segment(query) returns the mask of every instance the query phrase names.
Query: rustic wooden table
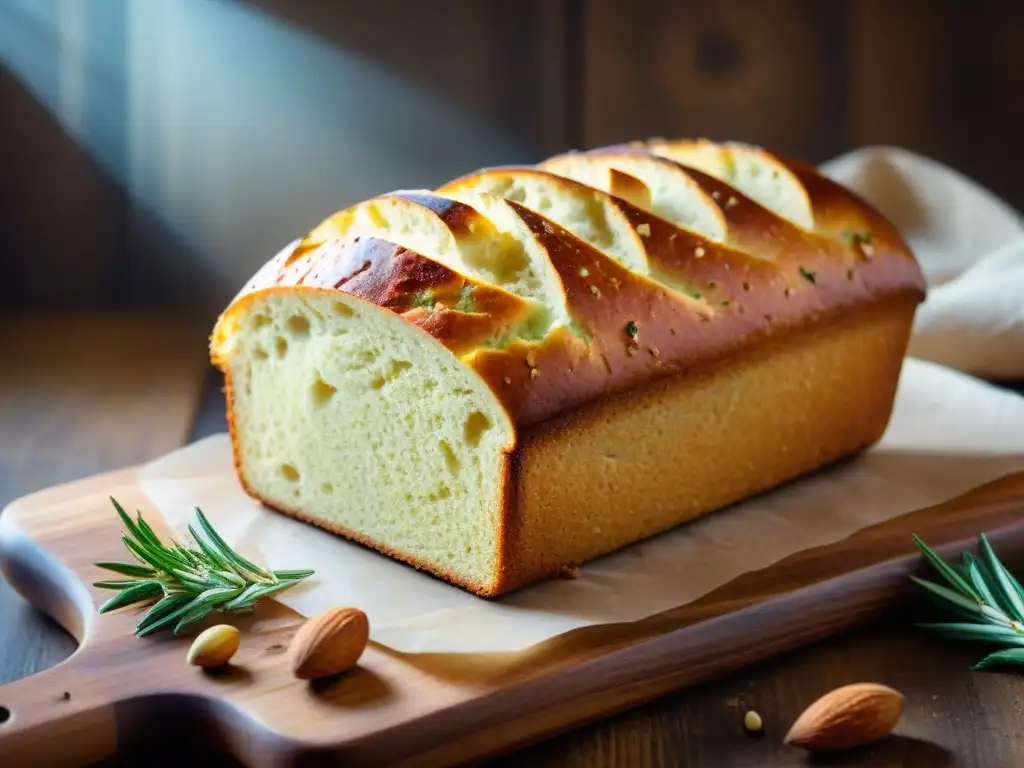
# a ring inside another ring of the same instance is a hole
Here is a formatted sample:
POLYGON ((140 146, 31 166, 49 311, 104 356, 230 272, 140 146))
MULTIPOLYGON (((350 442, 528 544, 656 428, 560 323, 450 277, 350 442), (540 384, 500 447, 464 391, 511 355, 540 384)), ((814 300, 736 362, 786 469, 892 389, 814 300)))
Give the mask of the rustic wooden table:
MULTIPOLYGON (((688 765, 718 768, 809 765, 892 766, 977 766, 983 768, 1024 765, 1024 678, 1014 674, 970 672, 978 649, 942 643, 915 633, 897 612, 890 620, 736 673, 714 683, 690 689, 507 756, 494 765, 597 766, 688 765), (905 715, 896 735, 871 747, 821 759, 781 745, 782 737, 797 715, 819 695, 839 685, 859 681, 883 682, 903 691, 907 698, 905 715), (741 714, 751 707, 763 716, 766 731, 758 737, 745 734, 741 714)), ((151 459, 187 442, 225 429, 219 384, 206 363, 205 324, 176 316, 150 315, 24 317, 0 319, 0 349, 5 357, 0 372, 0 506, 19 496, 58 483, 151 459)), ((0 579, 0 684, 56 664, 74 651, 74 641, 56 625, 33 610, 0 579)), ((183 765, 185 760, 211 756, 197 745, 192 723, 168 723, 162 743, 135 744, 128 733, 123 755, 113 765, 183 765)))

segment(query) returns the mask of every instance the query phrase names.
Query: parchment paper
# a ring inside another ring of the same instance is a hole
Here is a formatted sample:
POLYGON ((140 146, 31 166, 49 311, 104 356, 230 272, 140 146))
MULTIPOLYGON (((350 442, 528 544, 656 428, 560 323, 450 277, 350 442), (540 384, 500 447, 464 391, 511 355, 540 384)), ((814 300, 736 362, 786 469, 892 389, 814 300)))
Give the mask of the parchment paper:
POLYGON ((311 583, 280 594, 277 599, 307 616, 335 605, 356 605, 368 612, 374 640, 401 651, 474 652, 518 650, 574 628, 590 624, 633 621, 689 602, 749 570, 761 569, 799 550, 836 541, 874 523, 947 499, 1011 471, 1024 469, 1024 398, 931 363, 910 359, 903 369, 894 418, 882 442, 862 458, 583 566, 578 579, 543 583, 498 601, 485 601, 344 540, 263 508, 245 495, 234 474, 227 437, 221 434, 196 443, 149 465, 142 473, 142 487, 173 528, 183 532, 199 505, 232 546, 272 568, 315 568, 311 583))
POLYGON ((912 352, 903 369, 893 418, 882 441, 861 458, 582 566, 579 579, 539 584, 498 601, 485 601, 354 544, 265 509, 245 496, 234 474, 227 435, 217 435, 177 451, 145 468, 140 479, 144 490, 172 527, 183 532, 199 505, 232 546, 272 568, 316 568, 310 582, 278 596, 280 601, 308 616, 335 605, 357 605, 369 613, 373 640, 405 652, 513 652, 584 625, 634 621, 690 602, 747 571, 761 569, 797 551, 837 541, 878 522, 943 501, 1024 466, 1024 399, 952 368, 983 375, 1024 378, 1024 235, 1017 213, 951 170, 898 149, 870 148, 826 164, 825 171, 851 185, 884 211, 913 245, 932 290, 915 327, 912 352))

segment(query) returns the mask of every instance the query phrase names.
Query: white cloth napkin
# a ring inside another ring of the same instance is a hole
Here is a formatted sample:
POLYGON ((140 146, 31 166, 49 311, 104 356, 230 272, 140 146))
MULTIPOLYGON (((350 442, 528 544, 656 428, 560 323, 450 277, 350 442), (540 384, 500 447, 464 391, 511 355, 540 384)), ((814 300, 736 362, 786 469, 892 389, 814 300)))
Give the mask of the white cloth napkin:
POLYGON ((919 309, 908 354, 992 380, 1024 380, 1024 216, 967 177, 941 164, 899 148, 882 146, 863 148, 823 164, 822 172, 855 191, 876 207, 896 226, 916 254, 926 277, 930 295, 919 309))

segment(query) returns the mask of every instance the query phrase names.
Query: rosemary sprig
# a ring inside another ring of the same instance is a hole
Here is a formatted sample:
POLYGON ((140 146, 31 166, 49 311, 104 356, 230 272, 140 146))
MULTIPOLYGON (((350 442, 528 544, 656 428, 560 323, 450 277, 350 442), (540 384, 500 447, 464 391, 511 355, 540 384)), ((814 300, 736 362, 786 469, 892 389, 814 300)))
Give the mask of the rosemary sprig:
POLYGON ((925 558, 945 580, 945 585, 910 577, 939 608, 965 619, 959 622, 918 624, 922 629, 946 638, 984 643, 1004 647, 984 657, 973 665, 971 669, 980 670, 1000 666, 1024 666, 1024 588, 999 560, 985 535, 979 537, 979 558, 965 551, 962 556, 963 566, 948 563, 916 535, 913 540, 925 558))
POLYGON ((118 592, 98 608, 100 614, 135 604, 156 601, 152 607, 136 625, 135 634, 141 637, 172 626, 175 635, 214 611, 239 611, 253 608, 263 598, 291 587, 313 574, 312 570, 284 570, 272 571, 259 567, 232 549, 215 530, 200 509, 196 509, 197 523, 188 527, 197 548, 189 548, 176 541, 166 546, 138 512, 134 521, 116 500, 110 498, 126 530, 121 539, 137 563, 99 562, 94 565, 130 578, 95 582, 94 586, 118 592))

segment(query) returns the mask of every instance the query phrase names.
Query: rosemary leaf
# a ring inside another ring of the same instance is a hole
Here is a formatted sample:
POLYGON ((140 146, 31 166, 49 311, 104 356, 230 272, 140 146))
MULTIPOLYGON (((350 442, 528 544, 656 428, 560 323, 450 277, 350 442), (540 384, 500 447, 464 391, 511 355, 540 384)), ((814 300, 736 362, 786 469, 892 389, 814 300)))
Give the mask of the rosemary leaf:
POLYGON ((230 548, 213 528, 201 510, 197 508, 196 513, 199 524, 204 534, 206 534, 221 556, 235 566, 236 570, 244 570, 264 579, 271 579, 270 575, 265 571, 230 548))
POLYGON ((927 595, 933 599, 939 606, 965 615, 972 618, 979 619, 983 617, 983 605, 950 588, 911 576, 911 580, 925 590, 927 595))
POLYGON ((103 613, 155 598, 163 593, 163 589, 161 583, 157 581, 141 581, 134 586, 122 590, 100 606, 98 612, 103 613))
POLYGON ((125 536, 121 538, 126 547, 137 557, 142 561, 150 565, 159 571, 169 572, 175 568, 177 564, 166 559, 161 552, 153 549, 146 548, 136 542, 132 539, 125 536))
MULTIPOLYGON (((163 615, 148 622, 140 622, 136 629, 136 635, 140 637, 144 637, 168 626, 173 623, 190 610, 195 595, 183 594, 175 595, 175 597, 184 599, 177 600, 172 610, 164 613, 163 615)), ((146 619, 149 619, 148 614, 146 619)))
POLYGON ((245 606, 249 598, 257 594, 265 586, 261 584, 251 584, 239 595, 227 604, 226 608, 230 610, 234 610, 245 606))
POLYGON ((188 608, 174 629, 174 634, 178 636, 185 627, 203 618, 210 613, 219 605, 227 602, 239 595, 242 590, 237 588, 230 589, 214 588, 206 591, 193 599, 188 608))
POLYGON ((196 592, 202 592, 211 587, 209 582, 193 573, 181 570, 176 568, 171 571, 172 575, 176 578, 181 585, 190 589, 196 592))
POLYGON ((235 587, 229 588, 218 587, 209 589, 194 598, 196 604, 203 604, 216 605, 229 602, 238 596, 244 591, 240 588, 235 587))
POLYGON ((203 561, 201 560, 179 543, 175 543, 174 551, 179 555, 185 565, 186 564, 191 569, 202 566, 203 561))
POLYGON ((192 595, 187 593, 175 593, 164 597, 153 606, 150 610, 136 625, 136 634, 149 627, 157 621, 180 609, 194 599, 192 595))
POLYGON ((246 586, 246 582, 239 577, 232 574, 233 578, 226 578, 221 571, 211 570, 205 570, 204 575, 211 587, 216 586, 224 588, 236 589, 241 590, 246 586))
POLYGON ((196 605, 192 605, 176 625, 173 630, 173 634, 177 636, 181 634, 183 630, 192 624, 204 618, 214 611, 215 605, 206 603, 196 605))
POLYGON ((145 565, 115 562, 100 562, 96 564, 98 567, 128 576, 139 577, 151 577, 156 574, 156 570, 149 566, 145 565))
POLYGON ((998 603, 988 587, 987 581, 988 577, 984 564, 976 560, 968 551, 963 554, 965 574, 976 590, 981 596, 985 603, 991 606, 998 606, 998 603))
POLYGON ((911 580, 923 589, 926 596, 946 611, 966 617, 970 622, 926 623, 917 625, 925 631, 951 639, 984 643, 1004 647, 974 663, 972 669, 979 670, 1000 666, 1024 666, 1024 588, 997 557, 984 533, 979 536, 979 558, 966 551, 962 555, 962 568, 947 564, 915 535, 914 540, 928 561, 956 590, 911 576, 911 580), (969 592, 960 584, 960 580, 969 585, 969 592))
POLYGON ((198 534, 194 527, 190 525, 189 532, 196 543, 209 560, 216 565, 217 570, 227 572, 234 572, 233 566, 226 560, 220 556, 218 552, 205 541, 203 537, 198 534))
POLYGON ((1021 599, 1024 600, 1024 586, 1022 586, 1020 581, 1016 578, 1007 569, 1006 574, 1009 580, 1014 587, 1021 599))
POLYGON ((227 604, 226 608, 230 610, 239 610, 251 607, 261 599, 279 591, 289 588, 298 582, 298 580, 290 580, 268 585, 254 585, 247 588, 244 592, 227 604))
POLYGON ((197 525, 188 527, 196 545, 195 549, 173 539, 165 545, 139 512, 134 521, 114 498, 110 498, 125 529, 122 541, 127 550, 138 560, 138 564, 115 562, 96 563, 99 567, 131 578, 95 582, 97 588, 117 590, 117 594, 98 608, 101 613, 145 601, 157 600, 136 626, 135 634, 141 637, 172 626, 176 634, 214 611, 244 610, 252 607, 265 597, 291 587, 313 574, 313 570, 285 570, 273 572, 261 568, 231 548, 215 530, 200 509, 196 509, 197 525))
POLYGON ((915 534, 913 538, 915 543, 930 564, 954 587, 964 595, 980 603, 982 598, 971 584, 930 547, 926 544, 915 534))
POLYGON ((93 586, 100 589, 118 590, 122 590, 134 587, 148 582, 149 580, 140 581, 139 579, 131 579, 127 580, 110 580, 94 582, 93 586))
POLYGON ((136 524, 119 503, 111 496, 111 500, 117 512, 123 523, 133 538, 139 539, 140 537, 136 524))
POLYGON ((155 550, 160 552, 161 556, 169 563, 174 563, 177 568, 190 569, 194 567, 194 561, 182 553, 177 545, 168 547, 158 543, 155 545, 146 544, 147 547, 151 547, 155 550))
POLYGON ((141 537, 142 543, 148 544, 149 546, 162 547, 159 539, 149 525, 143 520, 141 513, 137 513, 136 526, 141 537))
POLYGON ((273 575, 280 580, 301 580, 306 578, 315 572, 311 570, 278 570, 273 572, 273 575))
POLYGON ((1019 623, 1011 621, 1004 613, 997 609, 986 606, 981 606, 981 611, 983 618, 993 624, 1003 626, 1020 626, 1019 623))
POLYGON ((992 667, 1009 666, 1024 666, 1024 648, 1012 648, 995 652, 981 659, 972 666, 972 670, 984 670, 992 667))
POLYGON ((991 589, 1005 612, 1018 622, 1024 622, 1024 602, 1009 578, 1006 570, 992 549, 985 535, 981 534, 979 538, 979 550, 993 578, 991 589))
POLYGON ((235 573, 230 571, 215 571, 210 573, 216 573, 218 577, 222 579, 226 582, 242 588, 247 587, 247 582, 235 573))

